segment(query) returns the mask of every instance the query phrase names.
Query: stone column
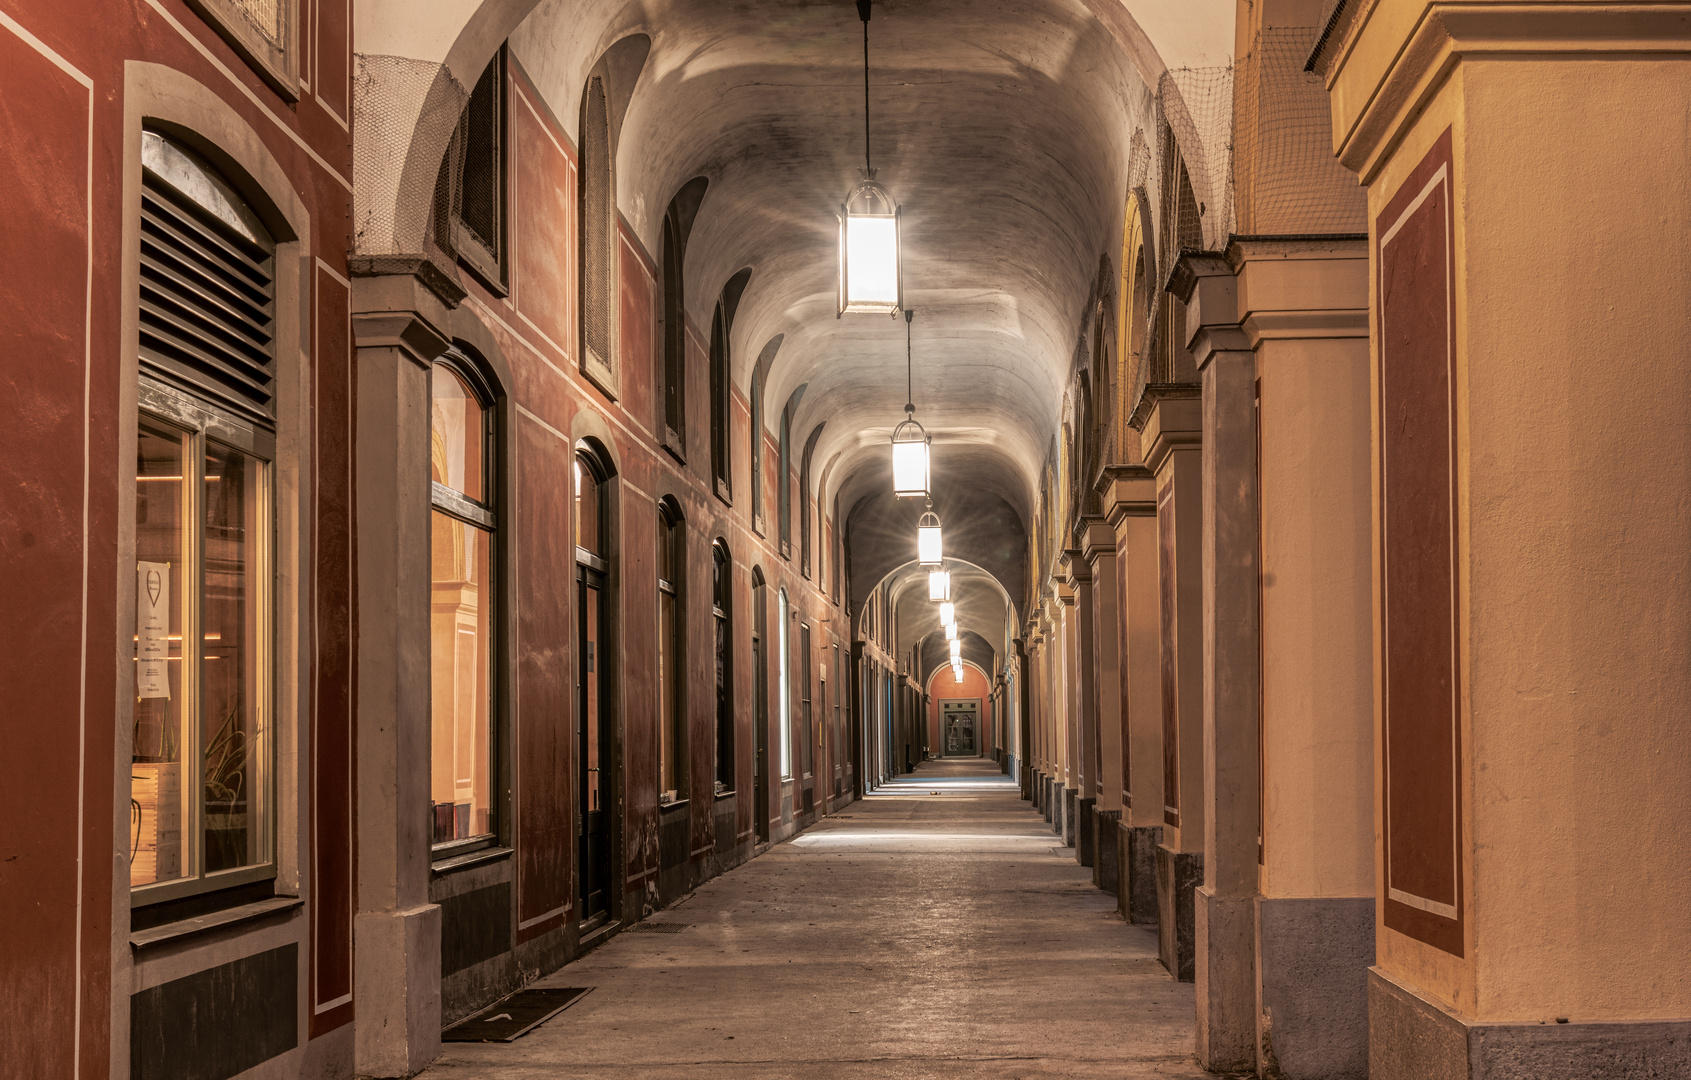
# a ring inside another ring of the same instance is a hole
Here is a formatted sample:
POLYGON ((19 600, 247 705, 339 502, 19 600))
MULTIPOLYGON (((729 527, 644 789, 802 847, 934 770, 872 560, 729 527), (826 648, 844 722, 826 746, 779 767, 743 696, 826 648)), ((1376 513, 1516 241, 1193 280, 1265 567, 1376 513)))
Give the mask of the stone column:
POLYGON ((1075 709, 1071 729, 1074 733, 1074 747, 1071 755, 1075 763, 1075 818, 1070 834, 1078 862, 1083 866, 1094 867, 1095 812, 1099 774, 1099 741, 1094 639, 1095 625, 1092 572, 1084 551, 1076 549, 1063 553, 1073 602, 1068 612, 1072 683, 1070 697, 1075 709))
POLYGON ((1187 306, 1187 338, 1203 385, 1202 548, 1203 600, 1203 707, 1205 868, 1195 910, 1198 1058, 1210 1071, 1237 1071, 1256 1067, 1255 918, 1259 824, 1259 674, 1257 450, 1255 410, 1255 357, 1239 324, 1237 284, 1232 267, 1222 258, 1188 255, 1176 269, 1172 288, 1187 306))
POLYGON ((1116 467, 1103 502, 1115 538, 1120 598, 1117 624, 1120 644, 1119 677, 1123 769, 1119 779, 1122 794, 1121 863, 1118 904, 1125 919, 1138 925, 1155 925, 1158 920, 1157 858, 1164 825, 1163 705, 1161 696, 1158 521, 1156 476, 1144 466, 1116 467))
POLYGON ((1203 879, 1205 821, 1203 717, 1203 602, 1201 549, 1202 511, 1201 488, 1202 404, 1196 387, 1158 397, 1149 411, 1142 434, 1143 459, 1156 478, 1157 530, 1158 675, 1162 732, 1163 838, 1156 850, 1159 956, 1165 967, 1184 982, 1194 978, 1194 891, 1203 879))
POLYGON ((1691 689, 1691 545, 1686 544, 1691 280, 1685 264, 1686 117, 1691 114, 1691 41, 1684 4, 1437 5, 1381 0, 1348 38, 1328 73, 1339 159, 1367 185, 1372 267, 1376 778, 1377 960, 1370 979, 1370 1075, 1375 1078, 1516 1076, 1632 1078, 1691 1074, 1691 981, 1683 958, 1691 933, 1691 848, 1685 837, 1691 762, 1685 712, 1691 689))
POLYGON ((1312 1080, 1365 1077, 1367 1070, 1366 970, 1374 962, 1372 644, 1366 240, 1339 238, 1243 241, 1234 244, 1241 322, 1256 356, 1261 529, 1262 727, 1262 832, 1256 920, 1258 1068, 1312 1080))
POLYGON ((356 1067, 360 1075, 407 1076, 417 1072, 440 1054, 441 911, 428 900, 431 838, 427 830, 430 799, 430 364, 448 347, 446 306, 410 275, 355 279, 352 295, 357 367, 357 558, 359 617, 358 658, 358 871, 355 933, 356 1067))
POLYGON ((1055 621, 1058 627, 1057 671, 1058 687, 1057 704, 1060 714, 1058 733, 1059 770, 1062 777, 1063 797, 1061 805, 1062 827, 1059 831, 1066 846, 1076 846, 1076 823, 1080 794, 1080 747, 1077 663, 1078 647, 1075 591, 1065 580, 1057 585, 1055 621))
POLYGON ((1087 683, 1094 695, 1091 739, 1097 765, 1092 791, 1094 797, 1091 855, 1094 884, 1112 894, 1119 892, 1119 824, 1122 814, 1123 767, 1122 754, 1123 720, 1120 669, 1122 660, 1118 633, 1120 598, 1114 530, 1100 519, 1088 523, 1083 536, 1083 553, 1091 578, 1088 594, 1092 616, 1089 622, 1092 644, 1087 683))

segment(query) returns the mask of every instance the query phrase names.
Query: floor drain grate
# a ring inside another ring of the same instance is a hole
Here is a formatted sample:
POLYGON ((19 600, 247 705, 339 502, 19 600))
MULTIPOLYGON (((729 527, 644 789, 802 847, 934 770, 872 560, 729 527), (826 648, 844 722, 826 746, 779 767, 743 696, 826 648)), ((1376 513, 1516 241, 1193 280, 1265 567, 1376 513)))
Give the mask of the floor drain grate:
POLYGON ((678 922, 642 922, 630 927, 627 932, 632 933, 662 933, 671 934, 678 933, 692 925, 678 922))
POLYGON ((443 1032, 441 1038, 443 1042, 511 1042, 549 1020, 586 994, 592 988, 531 988, 520 991, 457 1023, 443 1032))

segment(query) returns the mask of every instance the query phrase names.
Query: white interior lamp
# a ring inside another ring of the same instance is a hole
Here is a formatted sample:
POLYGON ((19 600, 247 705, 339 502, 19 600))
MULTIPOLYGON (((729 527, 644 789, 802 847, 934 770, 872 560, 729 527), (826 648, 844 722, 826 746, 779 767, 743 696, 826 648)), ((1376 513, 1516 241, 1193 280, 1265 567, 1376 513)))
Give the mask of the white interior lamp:
POLYGON ((894 428, 892 439, 895 498, 929 498, 931 477, 930 460, 931 438, 914 416, 912 366, 910 344, 910 325, 914 311, 906 310, 907 338, 907 403, 904 409, 907 417, 894 428))
POLYGON ((955 683, 961 683, 964 681, 964 672, 961 664, 954 664, 952 667, 955 683))
POLYGON ((953 638, 948 643, 951 660, 954 666, 959 666, 961 662, 961 639, 953 638))
POLYGON ((857 0, 857 8, 864 26, 865 168, 863 178, 851 191, 839 211, 839 314, 849 313, 894 314, 902 307, 900 224, 900 209, 890 194, 876 182, 870 150, 868 29, 872 0, 857 0))
POLYGON ((940 609, 940 618, 943 625, 955 625, 955 604, 950 601, 941 602, 940 609))
POLYGON ((928 599, 933 602, 943 602, 950 599, 950 575, 948 571, 940 570, 930 570, 928 577, 928 599))
POLYGON ((940 519, 930 508, 923 513, 918 523, 918 565, 931 570, 940 570, 943 566, 943 545, 940 519))
POLYGON ((951 622, 944 625, 945 638, 948 642, 957 640, 958 636, 957 623, 951 622))

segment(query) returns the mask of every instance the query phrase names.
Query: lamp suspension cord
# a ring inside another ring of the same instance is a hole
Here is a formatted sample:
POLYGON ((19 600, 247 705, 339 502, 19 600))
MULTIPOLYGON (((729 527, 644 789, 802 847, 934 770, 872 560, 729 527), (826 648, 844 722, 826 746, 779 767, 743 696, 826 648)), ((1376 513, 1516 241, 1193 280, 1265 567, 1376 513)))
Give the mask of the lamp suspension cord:
POLYGON ((870 149, 869 78, 869 46, 868 25, 870 20, 872 0, 857 0, 857 6, 863 25, 865 128, 865 140, 866 178, 872 179, 874 174, 870 149))
POLYGON ((911 346, 911 324, 914 313, 913 309, 906 308, 905 317, 907 332, 907 403, 904 411, 913 416, 914 412, 913 397, 913 374, 911 346))

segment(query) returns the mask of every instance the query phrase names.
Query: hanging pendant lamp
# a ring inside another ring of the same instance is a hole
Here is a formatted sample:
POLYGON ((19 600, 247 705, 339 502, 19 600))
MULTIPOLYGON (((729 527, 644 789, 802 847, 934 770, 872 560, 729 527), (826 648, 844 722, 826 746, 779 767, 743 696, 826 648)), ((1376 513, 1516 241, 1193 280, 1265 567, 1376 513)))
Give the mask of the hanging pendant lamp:
POLYGON ((964 682, 964 672, 961 664, 953 665, 954 682, 959 684, 964 682))
POLYGON ((943 567, 943 550, 941 524, 940 519, 931 509, 924 512, 918 522, 918 565, 931 570, 943 567))
POLYGON ((960 663, 961 657, 961 639, 953 638, 948 643, 950 655, 953 663, 960 663))
POLYGON ((931 438, 914 416, 913 391, 913 371, 910 338, 910 327, 914 312, 906 309, 905 318, 907 329, 907 403, 905 407, 906 418, 894 430, 892 438, 895 498, 929 498, 931 477, 930 460, 931 438))
POLYGON ((932 602, 942 602, 950 599, 950 572, 942 570, 931 570, 928 576, 928 599, 932 602))
POLYGON ((839 212, 839 300, 837 316, 846 313, 895 314, 902 306, 900 210, 892 196, 876 181, 870 150, 868 30, 872 0, 856 0, 863 26, 865 125, 865 167, 863 179, 850 191, 839 212))
POLYGON ((945 625, 944 629, 945 637, 948 642, 957 640, 958 634, 956 623, 952 622, 945 625))
POLYGON ((955 625, 955 604, 949 600, 940 604, 940 618, 943 625, 955 625))

